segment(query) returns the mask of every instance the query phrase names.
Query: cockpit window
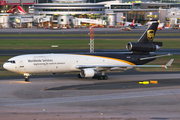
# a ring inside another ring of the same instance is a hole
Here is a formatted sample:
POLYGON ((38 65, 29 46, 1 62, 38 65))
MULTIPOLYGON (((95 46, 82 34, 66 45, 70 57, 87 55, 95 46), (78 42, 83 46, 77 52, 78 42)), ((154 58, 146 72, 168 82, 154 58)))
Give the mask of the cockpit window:
POLYGON ((10 60, 10 61, 5 62, 8 63, 14 63, 15 65, 15 61, 14 60, 10 60))

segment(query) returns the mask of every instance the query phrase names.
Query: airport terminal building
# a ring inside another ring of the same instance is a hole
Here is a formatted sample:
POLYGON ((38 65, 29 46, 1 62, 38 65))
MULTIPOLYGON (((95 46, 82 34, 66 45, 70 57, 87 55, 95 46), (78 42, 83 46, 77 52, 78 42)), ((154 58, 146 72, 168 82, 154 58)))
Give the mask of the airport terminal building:
MULTIPOLYGON (((69 15, 74 17, 75 18, 82 18, 97 19, 101 18, 101 19, 113 22, 116 22, 112 25, 116 25, 122 22, 129 21, 131 22, 135 16, 136 20, 135 22, 139 22, 143 24, 144 24, 148 21, 157 20, 164 23, 169 22, 168 20, 167 22, 167 10, 171 8, 180 8, 180 3, 171 3, 166 3, 155 2, 150 1, 150 4, 148 0, 144 1, 132 1, 134 2, 133 4, 131 0, 115 1, 108 1, 96 3, 89 3, 88 4, 86 0, 73 0, 69 1, 65 0, 51 0, 54 2, 52 3, 35 4, 34 7, 34 14, 37 15, 69 15)), ((178 19, 177 22, 178 24, 178 19)))
POLYGON ((66 1, 62 1, 63 3, 52 3, 36 4, 34 6, 34 14, 37 15, 67 15, 69 14, 74 17, 81 18, 89 18, 93 19, 100 18, 100 14, 101 15, 105 14, 105 4, 88 3, 84 3, 86 2, 84 0, 82 1, 77 1, 81 3, 64 3, 66 1))

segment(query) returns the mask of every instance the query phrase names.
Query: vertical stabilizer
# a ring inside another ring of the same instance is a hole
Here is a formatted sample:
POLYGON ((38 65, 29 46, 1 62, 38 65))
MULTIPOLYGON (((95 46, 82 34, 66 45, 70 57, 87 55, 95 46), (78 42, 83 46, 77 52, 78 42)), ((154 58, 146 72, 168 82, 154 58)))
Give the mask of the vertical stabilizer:
POLYGON ((8 13, 14 13, 16 11, 16 7, 18 6, 15 5, 11 7, 7 12, 8 13))
POLYGON ((133 25, 135 22, 135 16, 133 19, 133 25))
POLYGON ((17 6, 18 10, 20 14, 26 14, 26 13, 22 7, 21 6, 17 6))
POLYGON ((140 38, 138 41, 140 43, 147 43, 152 42, 155 36, 157 28, 159 23, 157 22, 153 22, 147 29, 144 33, 140 38))

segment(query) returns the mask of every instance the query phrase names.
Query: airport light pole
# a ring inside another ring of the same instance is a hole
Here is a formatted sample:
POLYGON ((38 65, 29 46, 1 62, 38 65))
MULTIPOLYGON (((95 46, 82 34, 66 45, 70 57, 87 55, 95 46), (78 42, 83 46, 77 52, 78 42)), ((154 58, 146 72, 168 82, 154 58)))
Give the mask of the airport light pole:
POLYGON ((5 7, 6 13, 7 11, 7 6, 6 8, 7 1, 8 0, 6 0, 5 7))
POLYGON ((90 41, 89 46, 90 44, 90 53, 94 53, 94 28, 93 30, 91 26, 89 29, 90 29, 90 41))
POLYGON ((20 0, 20 6, 23 7, 22 0, 20 0))
POLYGON ((69 0, 68 1, 68 29, 69 27, 69 0))
POLYGON ((126 24, 127 22, 127 11, 126 13, 126 24))

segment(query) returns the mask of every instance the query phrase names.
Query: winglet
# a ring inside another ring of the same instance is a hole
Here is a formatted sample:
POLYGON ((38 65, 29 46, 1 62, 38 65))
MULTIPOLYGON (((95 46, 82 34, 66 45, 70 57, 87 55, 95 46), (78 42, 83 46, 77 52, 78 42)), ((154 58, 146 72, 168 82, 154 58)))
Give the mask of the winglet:
POLYGON ((167 70, 167 66, 171 66, 172 62, 173 64, 174 59, 172 59, 164 66, 167 70))
POLYGON ((172 62, 173 64, 174 59, 172 59, 165 65, 167 66, 171 66, 172 62))

